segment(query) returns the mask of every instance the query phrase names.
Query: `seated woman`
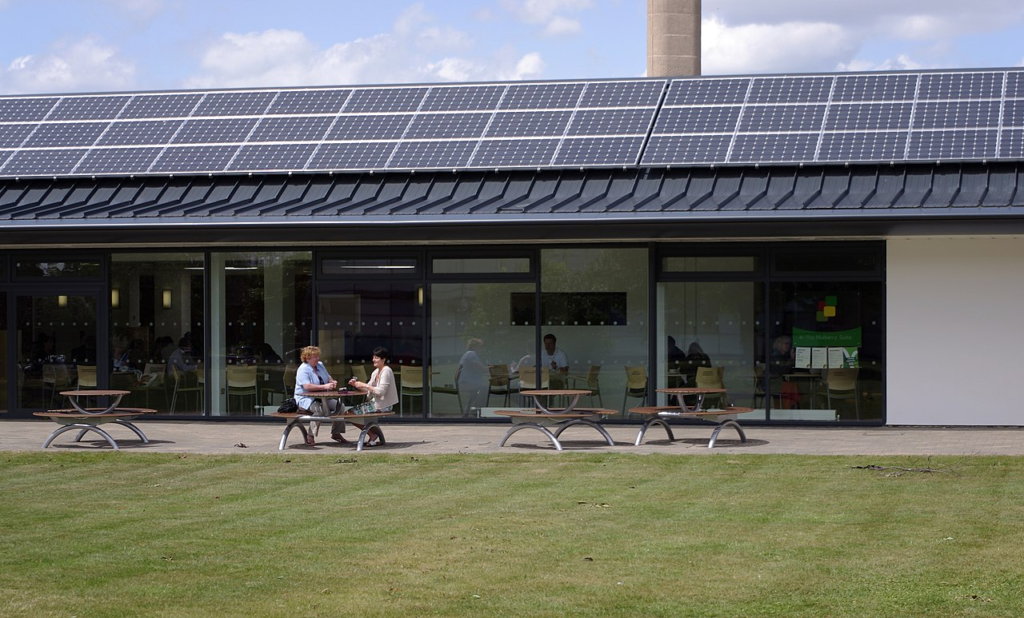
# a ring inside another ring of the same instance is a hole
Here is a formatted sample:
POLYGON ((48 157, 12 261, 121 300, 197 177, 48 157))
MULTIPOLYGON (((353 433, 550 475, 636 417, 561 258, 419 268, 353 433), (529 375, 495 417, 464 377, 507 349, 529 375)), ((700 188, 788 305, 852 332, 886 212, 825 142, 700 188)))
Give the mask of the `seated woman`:
MULTIPOLYGON (((348 384, 353 388, 367 392, 367 403, 371 403, 374 411, 379 412, 389 412, 399 401, 399 396, 395 384, 394 372, 387 364, 389 353, 387 349, 382 347, 378 347, 374 350, 372 361, 374 369, 367 383, 352 377, 348 384)), ((367 432, 365 446, 375 446, 379 443, 380 435, 374 428, 367 432)), ((349 409, 349 413, 358 413, 359 406, 349 409)), ((353 420, 354 425, 361 428, 365 425, 353 420)), ((341 436, 332 432, 332 438, 338 440, 341 436)))
MULTIPOLYGON (((327 399, 329 410, 322 410, 320 401, 312 397, 300 394, 304 392, 329 391, 337 390, 337 381, 333 380, 320 360, 320 349, 314 345, 303 348, 300 354, 302 362, 296 373, 294 396, 299 409, 300 414, 312 414, 318 416, 327 416, 336 410, 338 399, 327 399)), ((312 420, 306 438, 306 443, 311 446, 315 445, 315 434, 318 430, 319 423, 312 420)))

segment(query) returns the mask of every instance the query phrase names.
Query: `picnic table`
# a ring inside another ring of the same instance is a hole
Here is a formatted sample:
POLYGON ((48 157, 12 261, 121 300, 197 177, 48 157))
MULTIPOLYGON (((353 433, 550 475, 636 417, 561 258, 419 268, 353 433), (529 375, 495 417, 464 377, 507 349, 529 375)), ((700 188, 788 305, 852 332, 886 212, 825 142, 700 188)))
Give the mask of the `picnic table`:
POLYGON ((97 433, 112 446, 114 450, 120 450, 116 440, 99 426, 112 423, 126 427, 136 434, 145 445, 150 442, 141 430, 131 421, 142 415, 156 413, 156 409, 142 408, 118 408, 120 399, 130 391, 110 390, 77 390, 60 392, 68 397, 72 407, 67 409, 58 409, 32 413, 36 416, 47 418, 61 425, 43 443, 42 448, 46 448, 60 435, 66 432, 79 430, 73 442, 80 442, 87 432, 97 433), (85 407, 80 404, 79 398, 108 398, 111 402, 105 407, 85 407))
POLYGON ((293 429, 297 428, 301 431, 304 445, 306 442, 307 430, 303 423, 313 422, 318 423, 329 423, 337 421, 362 422, 364 424, 357 442, 357 451, 363 450, 367 434, 371 429, 375 429, 381 445, 387 443, 379 424, 379 419, 392 414, 392 412, 378 412, 363 414, 351 414, 345 413, 326 416, 318 416, 309 414, 276 412, 268 415, 288 420, 280 441, 279 450, 285 450, 289 434, 293 429))
POLYGON ((648 429, 656 424, 664 428, 670 442, 676 440, 668 421, 673 418, 688 418, 717 422, 708 444, 708 448, 713 448, 720 433, 725 427, 733 427, 739 435, 741 442, 746 442, 747 438, 737 419, 739 414, 751 412, 753 408, 733 406, 721 409, 681 411, 678 406, 649 406, 629 409, 630 413, 649 417, 640 428, 635 443, 636 447, 640 445, 648 429))
POLYGON ((603 436, 609 446, 614 446, 615 442, 600 423, 603 417, 616 414, 616 410, 597 408, 584 408, 574 407, 560 410, 534 408, 513 410, 497 410, 495 414, 509 417, 513 424, 500 441, 499 446, 504 446, 509 437, 521 430, 532 429, 539 431, 549 439, 557 451, 562 451, 563 448, 558 438, 567 428, 576 425, 581 425, 593 428, 603 436), (548 427, 555 427, 555 432, 551 431, 548 427))

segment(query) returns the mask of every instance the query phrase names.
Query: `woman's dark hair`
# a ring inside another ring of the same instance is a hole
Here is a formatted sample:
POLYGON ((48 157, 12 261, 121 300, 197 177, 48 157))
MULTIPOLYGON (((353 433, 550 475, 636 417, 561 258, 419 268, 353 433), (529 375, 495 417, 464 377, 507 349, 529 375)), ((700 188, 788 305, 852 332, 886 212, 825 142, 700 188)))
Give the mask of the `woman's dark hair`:
POLYGON ((373 355, 378 357, 385 361, 389 361, 389 353, 387 348, 382 347, 378 347, 373 350, 373 355))

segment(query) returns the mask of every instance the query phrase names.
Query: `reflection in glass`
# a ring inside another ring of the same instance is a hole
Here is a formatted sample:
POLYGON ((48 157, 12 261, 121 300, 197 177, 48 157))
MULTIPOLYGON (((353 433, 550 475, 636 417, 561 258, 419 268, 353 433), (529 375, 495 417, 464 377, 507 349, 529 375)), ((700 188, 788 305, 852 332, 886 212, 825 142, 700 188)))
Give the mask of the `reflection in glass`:
MULTIPOLYGON (((0 415, 6 415, 8 412, 8 366, 7 343, 8 339, 7 322, 7 294, 0 292, 0 352, 0 392, 0 415)), ((0 265, 6 266, 4 261, 0 259, 0 265)))
POLYGON ((27 260, 18 260, 15 264, 15 276, 19 278, 98 278, 102 276, 100 260, 81 260, 71 261, 67 260, 58 262, 27 260))
MULTIPOLYGON (((751 282, 673 282, 659 284, 657 302, 659 385, 670 387, 712 386, 701 382, 720 380, 728 390, 728 404, 764 408, 755 375, 764 362, 764 351, 757 348, 763 340, 761 320, 756 317, 757 309, 763 306, 763 284, 751 282), (716 378, 707 378, 709 368, 718 369, 716 378)), ((658 406, 668 403, 665 395, 658 394, 658 406)), ((722 404, 722 401, 708 401, 712 404, 722 404)), ((764 418, 763 408, 757 415, 764 418)))
POLYGON ((431 345, 432 355, 430 373, 431 418, 494 416, 493 412, 514 403, 513 394, 520 384, 515 370, 523 357, 534 355, 537 330, 532 319, 512 320, 514 296, 535 296, 535 285, 531 283, 453 283, 431 285, 431 345))
POLYGON ((111 255, 110 332, 110 358, 106 360, 110 388, 132 391, 121 400, 125 406, 152 408, 160 414, 195 415, 203 412, 204 360, 204 258, 202 253, 125 253, 111 255), (171 299, 172 303, 164 303, 165 297, 171 299))
POLYGON ((883 317, 882 295, 884 286, 879 282, 802 282, 772 284, 768 332, 770 343, 768 369, 779 409, 770 413, 773 420, 799 419, 804 420, 876 421, 882 419, 883 333, 881 326, 883 317))
MULTIPOLYGON (((637 405, 637 400, 629 397, 630 393, 642 392, 643 388, 631 389, 626 368, 642 368, 648 376, 649 350, 648 252, 646 248, 571 248, 567 249, 546 249, 541 252, 541 267, 542 297, 562 298, 574 294, 601 302, 585 310, 572 310, 570 305, 563 311, 554 310, 547 312, 540 328, 542 335, 550 333, 556 335, 558 348, 567 355, 569 362, 569 376, 564 385, 585 388, 594 367, 599 367, 599 387, 605 407, 619 409, 619 414, 625 418, 628 408, 637 405)), ((600 405, 595 401, 587 405, 600 405)))
POLYGON ((78 367, 96 364, 96 302, 93 296, 67 295, 65 305, 61 304, 59 295, 46 296, 16 296, 17 328, 16 332, 19 357, 17 372, 18 386, 17 407, 32 409, 53 409, 63 404, 60 391, 73 389, 78 383, 78 367))
POLYGON ((258 415, 275 411, 282 400, 291 396, 288 383, 289 375, 293 383, 301 348, 310 344, 312 332, 312 252, 257 252, 215 253, 211 255, 211 301, 216 317, 210 324, 212 342, 209 375, 213 415, 258 415))
MULTIPOLYGON (((378 282, 355 282, 331 284, 329 289, 322 289, 318 295, 318 321, 317 336, 322 353, 321 360, 332 377, 345 384, 353 376, 366 383, 373 371, 372 362, 373 350, 378 347, 386 347, 390 354, 390 365, 395 376, 400 398, 396 411, 403 416, 419 416, 423 415, 422 356, 423 308, 418 299, 419 286, 414 282, 376 283, 378 282)), ((359 400, 350 400, 342 402, 353 406, 359 400)))

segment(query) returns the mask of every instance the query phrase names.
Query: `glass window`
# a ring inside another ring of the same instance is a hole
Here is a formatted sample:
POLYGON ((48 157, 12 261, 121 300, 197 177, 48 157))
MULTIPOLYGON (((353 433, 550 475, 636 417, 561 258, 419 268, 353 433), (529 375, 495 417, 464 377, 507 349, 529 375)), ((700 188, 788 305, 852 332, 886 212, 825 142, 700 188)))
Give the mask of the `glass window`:
POLYGON ((96 297, 92 295, 48 295, 16 296, 17 328, 15 332, 19 354, 17 373, 18 384, 17 407, 32 409, 52 409, 64 405, 60 392, 80 385, 79 372, 82 368, 96 365, 96 297))
MULTIPOLYGON (((7 306, 7 294, 0 291, 0 415, 6 415, 8 412, 8 356, 7 343, 8 339, 7 306)), ((1 258, 0 263, 6 264, 1 258)))
MULTIPOLYGON (((713 386, 714 376, 708 377, 708 369, 714 369, 728 391, 728 399, 708 397, 705 405, 722 405, 727 404, 764 408, 764 398, 759 393, 757 378, 764 364, 763 339, 763 322, 758 315, 764 303, 764 284, 752 282, 673 282, 659 284, 657 302, 659 386, 678 387, 713 386)), ((666 396, 658 394, 658 405, 667 405, 666 396)), ((762 419, 765 413, 762 408, 758 414, 762 419)))
POLYGON ((190 415, 201 414, 203 410, 204 364, 204 256, 200 253, 118 253, 111 256, 110 300, 110 357, 106 362, 110 387, 132 391, 121 401, 127 406, 153 408, 161 414, 190 415))
POLYGON ((873 248, 838 248, 831 245, 827 247, 815 247, 775 250, 773 260, 773 271, 778 274, 792 274, 807 273, 812 274, 829 273, 881 275, 883 258, 881 251, 873 248))
MULTIPOLYGON (((386 348, 390 355, 389 363, 395 376, 401 402, 394 409, 403 416, 423 416, 423 302, 422 287, 414 282, 379 283, 364 280, 344 283, 329 283, 322 285, 318 294, 318 344, 321 349, 321 359, 331 376, 343 384, 354 376, 366 383, 373 371, 372 362, 373 351, 378 347, 386 348)), ((360 401, 350 400, 343 403, 351 405, 360 401)))
POLYGON ((432 260, 432 273, 437 274, 510 273, 530 273, 530 257, 495 257, 493 258, 437 258, 432 260))
POLYGON ((770 303, 768 373, 771 380, 769 394, 772 398, 771 419, 827 421, 842 420, 881 420, 882 414, 883 284, 879 282, 811 282, 807 283, 775 283, 771 284, 770 303))
POLYGON ((754 273, 761 271, 761 259, 756 256, 677 256, 673 257, 663 257, 662 262, 662 271, 666 273, 732 272, 754 273))
POLYGON ((211 303, 216 319, 211 321, 210 376, 213 415, 257 415, 275 411, 282 400, 290 396, 289 377, 294 382, 294 373, 288 370, 297 367, 299 351, 312 340, 312 256, 310 252, 257 252, 211 253, 211 303))
POLYGON ((649 386, 649 320, 648 252, 646 248, 570 248, 566 249, 546 249, 541 252, 541 301, 544 314, 540 328, 542 335, 554 335, 553 350, 541 349, 545 359, 564 355, 568 366, 550 370, 551 387, 576 386, 592 391, 594 396, 582 400, 589 406, 616 409, 625 418, 627 408, 640 405, 649 386), (580 296, 579 306, 564 302, 567 296, 580 296))
POLYGON ((534 283, 440 283, 431 285, 431 343, 432 357, 429 376, 432 417, 462 417, 471 418, 495 416, 494 412, 510 405, 520 406, 515 391, 519 389, 518 371, 522 358, 529 358, 524 364, 532 369, 536 338, 535 310, 526 310, 520 318, 516 317, 516 297, 526 297, 532 303, 536 295, 534 283))
POLYGON ((102 276, 101 260, 95 259, 52 261, 24 259, 20 259, 15 262, 15 276, 19 278, 73 278, 84 279, 89 278, 96 279, 102 276))
POLYGON ((347 276, 406 277, 416 275, 418 270, 418 260, 412 256, 408 258, 326 258, 322 260, 322 273, 326 276, 347 276))

